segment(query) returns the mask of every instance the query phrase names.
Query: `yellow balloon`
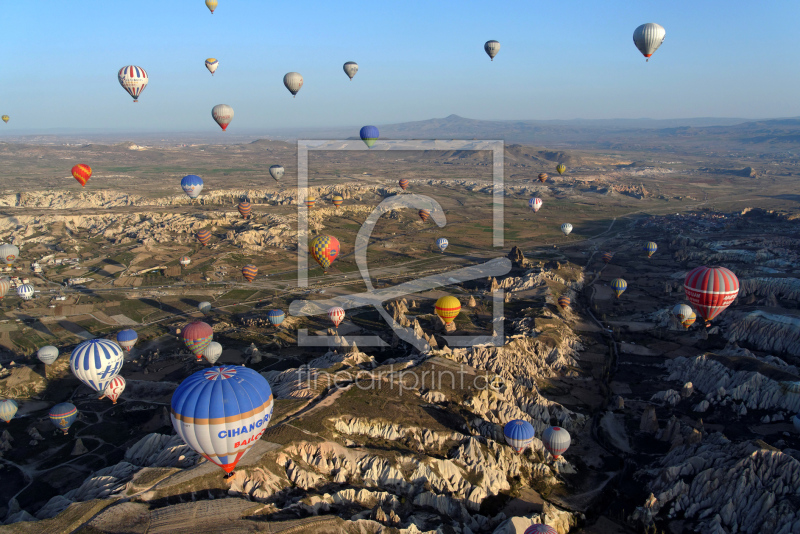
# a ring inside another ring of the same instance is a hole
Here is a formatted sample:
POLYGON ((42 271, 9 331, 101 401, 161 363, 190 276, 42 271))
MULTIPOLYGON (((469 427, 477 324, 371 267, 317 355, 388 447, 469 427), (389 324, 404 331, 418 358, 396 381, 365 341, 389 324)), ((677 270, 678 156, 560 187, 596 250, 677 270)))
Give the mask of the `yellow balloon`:
POLYGON ((455 318, 457 317, 461 309, 461 302, 455 297, 448 295, 438 299, 435 305, 435 310, 438 316, 447 324, 452 323, 455 318))
POLYGON ((566 166, 562 164, 559 164, 556 168, 557 171, 559 175, 562 175, 566 170, 566 166))
POLYGON ((3 115, 2 118, 2 120, 7 124, 10 119, 11 118, 7 115, 3 115))
POLYGON ((216 8, 218 4, 218 0, 205 0, 205 3, 208 8, 211 12, 213 15, 213 13, 216 8))

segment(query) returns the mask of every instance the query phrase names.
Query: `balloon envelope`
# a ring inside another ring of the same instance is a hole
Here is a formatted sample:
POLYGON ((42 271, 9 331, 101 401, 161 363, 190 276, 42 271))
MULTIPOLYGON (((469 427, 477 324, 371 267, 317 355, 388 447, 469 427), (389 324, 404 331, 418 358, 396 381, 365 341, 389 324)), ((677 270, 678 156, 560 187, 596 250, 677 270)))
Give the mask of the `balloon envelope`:
POLYGON ((550 526, 543 524, 536 523, 531 525, 525 530, 524 534, 558 534, 558 531, 554 528, 550 526))
POLYGON ((562 164, 558 164, 560 165, 557 165, 556 170, 560 176, 561 175, 566 171, 566 166, 562 164))
POLYGON ((611 261, 613 257, 613 253, 607 252, 602 254, 602 261, 607 264, 611 261))
POLYGON ((358 64, 352 61, 348 61, 343 65, 343 69, 347 76, 352 80, 355 75, 358 71, 358 64))
POLYGON ((7 423, 11 421, 18 410, 18 404, 15 400, 11 399, 0 400, 0 418, 7 423))
POLYGON ((420 211, 419 209, 418 215, 420 218, 422 222, 426 222, 427 220, 430 216, 430 210, 425 209, 421 209, 420 211))
POLYGON ((0 279, 0 299, 1 299, 6 296, 11 287, 11 284, 9 279, 5 277, 1 278, 0 279))
POLYGON ((231 122, 234 116, 234 110, 229 106, 224 104, 220 104, 212 107, 212 117, 222 129, 224 132, 231 122))
POLYGON ((562 296, 558 298, 558 303, 562 308, 566 308, 570 306, 571 302, 570 298, 566 296, 562 296))
POLYGON ((657 245, 655 242, 649 241, 651 242, 647 242, 644 246, 644 250, 646 251, 647 255, 648 258, 652 256, 657 250, 657 245))
POLYGON ((499 51, 501 46, 499 42, 495 40, 489 40, 484 45, 484 49, 487 54, 493 62, 493 58, 497 55, 499 51))
POLYGON ((684 281, 684 288, 687 299, 694 307, 698 315, 704 319, 707 325, 731 304, 739 294, 739 281, 735 274, 727 268, 721 267, 712 267, 700 266, 689 272, 684 281))
POLYGON ((219 64, 218 60, 214 58, 209 58, 205 60, 205 65, 206 67, 212 75, 212 77, 215 71, 216 71, 219 64))
POLYGON ((548 179, 548 177, 547 173, 540 173, 538 176, 539 181, 543 183, 548 179))
POLYGON ((223 350, 222 345, 218 342, 212 341, 205 349, 202 354, 210 364, 215 364, 222 354, 223 350))
POLYGON ((185 345, 196 355, 198 360, 202 358, 202 353, 212 340, 213 336, 213 331, 210 325, 201 321, 196 321, 189 324, 183 331, 183 337, 185 345))
POLYGON ((248 282, 252 282, 256 277, 258 273, 258 267, 252 264, 248 264, 242 268, 242 273, 244 277, 248 282))
POLYGON ((16 261, 19 256, 20 251, 18 247, 9 243, 5 243, 7 244, 0 245, 0 258, 7 266, 11 266, 16 261))
POLYGON ((563 232, 565 236, 567 236, 572 232, 573 228, 573 226, 569 223, 563 223, 561 227, 561 231, 563 232))
POLYGON ((646 23, 636 28, 633 35, 633 41, 638 50, 649 60, 653 53, 658 49, 665 39, 665 30, 661 25, 654 23, 646 23))
POLYGON ((201 312, 205 314, 210 312, 212 308, 212 304, 211 303, 207 301, 202 301, 204 302, 199 303, 198 308, 201 312))
POLYGON ((183 266, 187 266, 191 263, 191 259, 187 256, 182 256, 179 261, 179 263, 183 266))
POLYGON ((435 304, 435 313, 447 324, 452 323, 459 313, 461 309, 460 301, 454 296, 447 295, 438 299, 435 304))
POLYGON ((7 115, 2 115, 2 119, 4 123, 8 123, 10 119, 11 118, 7 115))
POLYGON ((35 291, 34 286, 30 284, 25 284, 18 287, 17 292, 18 296, 23 300, 29 300, 33 299, 35 291))
POLYGON ((266 379, 254 370, 241 366, 223 366, 198 371, 182 382, 174 392, 171 403, 171 418, 174 429, 187 445, 211 462, 220 467, 227 473, 231 473, 240 459, 260 438, 271 418, 274 404, 272 392, 266 379))
POLYGON ((283 82, 286 88, 295 96, 303 86, 303 76, 296 72, 288 72, 284 77, 283 82))
POLYGON ((71 168, 71 173, 76 180, 84 187, 92 175, 92 171, 91 167, 85 164, 78 164, 71 168))
POLYGON ((123 363, 123 352, 120 346, 113 341, 106 339, 92 339, 80 343, 72 352, 70 358, 70 367, 73 374, 85 384, 97 392, 103 392, 110 380, 119 374, 123 363))
POLYGON ((210 242, 211 236, 211 232, 208 230, 202 230, 197 233, 197 238, 203 246, 207 246, 210 242))
POLYGON ((205 4, 212 14, 213 14, 218 4, 218 0, 205 0, 205 4))
POLYGON ((611 281, 611 287, 615 294, 618 299, 622 294, 623 294, 627 287, 627 282, 621 278, 617 278, 611 281))
POLYGON ((193 199, 198 197, 200 195, 204 185, 202 178, 196 175, 186 175, 181 180, 181 187, 187 196, 193 199))
POLYGON ((237 209, 242 217, 246 219, 250 218, 252 211, 252 207, 250 202, 243 200, 237 205, 237 209))
POLYGON ((130 329, 125 329, 118 332, 117 337, 117 342, 121 347, 127 351, 130 351, 133 347, 138 339, 138 334, 134 330, 130 329))
POLYGON ((327 235, 319 235, 313 239, 310 245, 310 252, 312 256, 319 264, 325 273, 327 270, 338 255, 340 250, 340 246, 338 241, 335 237, 327 235))
POLYGON ((273 309, 268 312, 267 316, 270 323, 275 326, 280 325, 284 321, 285 317, 285 313, 281 310, 273 309))
POLYGON ((543 443, 546 449, 556 458, 562 455, 568 448, 571 442, 571 437, 566 429, 559 427, 548 427, 544 432, 542 438, 543 443))
POLYGON ((369 125, 361 128, 360 133, 360 137, 365 144, 370 148, 375 144, 379 137, 379 133, 378 128, 374 126, 369 125))
POLYGON ((103 395, 111 400, 113 404, 116 404, 117 400, 124 390, 126 386, 126 380, 121 376, 116 376, 110 381, 103 392, 103 395))
POLYGON ((400 179, 399 181, 399 185, 401 188, 401 189, 405 191, 407 188, 409 184, 409 181, 406 179, 400 179))
POLYGON ((54 425, 58 428, 62 430, 64 434, 68 434, 68 430, 77 418, 78 411, 75 405, 69 402, 65 402, 53 406, 49 412, 49 416, 54 425))
POLYGON ((338 328, 339 324, 341 323, 345 316, 345 310, 340 307, 333 307, 328 310, 328 315, 331 321, 333 322, 334 326, 338 328))
POLYGON ((285 172, 285 168, 281 165, 275 165, 270 166, 269 171, 270 175, 277 181, 278 181, 284 176, 285 172))
POLYGON ((543 203, 542 199, 537 197, 536 197, 529 199, 529 206, 534 212, 534 213, 538 212, 541 207, 543 203))
POLYGON ((449 241, 445 238, 439 238, 436 243, 438 247, 443 253, 449 244, 449 241))
POLYGON ((149 82, 149 78, 145 70, 138 66, 128 65, 120 69, 118 73, 118 79, 121 86, 134 98, 133 102, 138 102, 138 98, 149 82))
POLYGON ((504 426, 504 436, 507 443, 516 450, 519 454, 533 442, 535 431, 532 425, 527 421, 517 419, 511 421, 504 426))
POLYGON ((335 195, 332 199, 332 204, 333 202, 334 207, 338 208, 339 207, 343 204, 343 199, 340 195, 335 195))
POLYGON ((37 355, 38 359, 44 363, 44 364, 49 365, 55 362, 59 355, 58 349, 55 346, 49 345, 43 347, 38 350, 37 355))

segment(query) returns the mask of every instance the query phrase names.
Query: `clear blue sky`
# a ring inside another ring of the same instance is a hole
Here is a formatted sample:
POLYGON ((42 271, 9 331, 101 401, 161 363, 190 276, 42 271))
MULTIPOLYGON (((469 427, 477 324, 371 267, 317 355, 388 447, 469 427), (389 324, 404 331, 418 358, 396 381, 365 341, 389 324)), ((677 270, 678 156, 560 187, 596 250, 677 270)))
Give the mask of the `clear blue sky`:
POLYGON ((589 118, 782 117, 800 115, 800 44, 796 30, 800 7, 797 0, 583 1, 342 1, 221 0, 213 16, 201 0, 86 0, 79 2, 21 0, 3 3, 2 62, 0 66, 0 112, 13 118, 0 132, 72 127, 121 130, 214 130, 210 109, 217 103, 231 104, 236 114, 229 130, 395 123, 457 114, 476 119, 556 119, 589 118), (632 44, 632 31, 644 22, 658 22, 666 28, 666 40, 648 64, 632 44), (117 70, 127 64, 141 65, 149 72, 150 83, 136 105, 117 83, 117 70), (301 72, 306 82, 295 100, 283 86, 282 77, 287 71, 301 72), (503 47, 493 63, 483 51, 484 41, 498 39, 503 47), (358 62, 361 69, 351 83, 341 68, 348 59, 358 62), (214 78, 204 68, 205 57, 216 57, 221 63, 214 78))

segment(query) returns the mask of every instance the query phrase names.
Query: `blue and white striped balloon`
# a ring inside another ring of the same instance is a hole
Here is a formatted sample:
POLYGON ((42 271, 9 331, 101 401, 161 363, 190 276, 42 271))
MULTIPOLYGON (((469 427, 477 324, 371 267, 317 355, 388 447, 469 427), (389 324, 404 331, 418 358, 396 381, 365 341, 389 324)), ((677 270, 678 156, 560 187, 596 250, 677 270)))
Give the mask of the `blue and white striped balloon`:
POLYGON ((33 299, 35 291, 33 284, 25 284, 17 287, 17 293, 20 298, 27 301, 33 299))
POLYGON ((181 186, 186 195, 193 199, 199 196, 204 186, 203 181, 199 176, 195 175, 187 175, 182 178, 181 182, 181 186))
POLYGON ((71 352, 70 363, 71 371, 82 382, 96 391, 102 394, 111 380, 120 373, 123 361, 123 351, 119 345, 113 341, 106 339, 91 339, 80 344, 71 352))
POLYGON ((449 244, 449 241, 445 238, 439 238, 437 241, 437 245, 443 253, 449 244))
POLYGON ((0 400, 0 419, 8 423, 12 420, 18 409, 18 403, 12 399, 6 399, 4 400, 0 400))
POLYGON ((521 453, 533 442, 535 431, 532 425, 526 421, 517 419, 511 421, 504 426, 504 434, 507 444, 514 448, 517 453, 521 453))

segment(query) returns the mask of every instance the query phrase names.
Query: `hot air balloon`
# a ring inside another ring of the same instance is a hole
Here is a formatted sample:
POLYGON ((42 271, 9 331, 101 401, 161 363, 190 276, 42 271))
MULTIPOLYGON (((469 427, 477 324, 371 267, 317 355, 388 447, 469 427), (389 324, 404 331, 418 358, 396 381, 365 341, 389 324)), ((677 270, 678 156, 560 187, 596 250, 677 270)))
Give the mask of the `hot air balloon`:
POLYGON ((399 185, 404 192, 407 188, 409 184, 409 180, 405 179, 400 179, 399 181, 399 185))
POLYGON ((205 229, 198 232, 197 233, 197 238, 203 246, 207 246, 210 242, 211 238, 211 233, 209 230, 205 229))
POLYGON ((511 421, 504 426, 504 434, 506 442, 509 445, 518 453, 523 452, 533 441, 535 433, 533 426, 527 421, 517 419, 511 421))
POLYGON ((343 203, 343 199, 340 195, 336 195, 332 198, 332 202, 334 206, 334 207, 338 209, 343 203))
POLYGON ((274 180, 279 181, 283 177, 285 172, 285 168, 281 165, 276 164, 269 167, 269 172, 271 176, 272 176, 274 180))
POLYGON ((646 23, 636 28, 633 35, 633 40, 636 47, 646 58, 646 62, 665 40, 665 29, 657 23, 646 23))
POLYGON ((315 199, 313 198, 307 198, 306 201, 306 207, 309 208, 313 208, 315 204, 315 199))
POLYGON ((699 316, 703 318, 707 328, 713 319, 728 307, 737 297, 739 290, 739 281, 735 274, 727 268, 721 267, 710 267, 701 266, 694 269, 687 274, 684 283, 685 294, 690 303, 694 306, 699 316))
POLYGON ((358 63, 351 61, 347 61, 343 66, 344 71, 351 81, 355 75, 358 71, 358 63))
POLYGON ((0 259, 9 267, 13 265, 13 264, 19 256, 19 248, 12 244, 7 243, 0 246, 0 259))
POLYGON ((19 297, 23 300, 27 301, 33 299, 35 290, 33 285, 29 284, 25 284, 17 287, 17 293, 19 297))
POLYGON ((0 279, 0 299, 1 299, 7 294, 11 287, 11 284, 9 279, 5 277, 1 278, 0 279))
POLYGON ((365 144, 370 148, 375 144, 379 137, 379 133, 378 129, 374 126, 365 126, 360 129, 360 137, 365 144))
POLYGON ((11 118, 7 115, 2 115, 2 119, 4 123, 8 123, 10 119, 11 118))
POLYGON ((59 355, 59 351, 56 347, 51 345, 48 345, 41 348, 37 351, 37 355, 38 359, 44 363, 45 365, 49 365, 55 362, 59 355))
POLYGON ((430 210, 424 209, 420 209, 418 213, 419 216, 423 223, 426 222, 430 215, 430 210))
POLYGON ((543 443, 546 449, 556 459, 564 453, 568 448, 571 442, 571 437, 566 429, 559 427, 548 427, 544 432, 542 438, 543 443))
POLYGON ((530 525, 525 531, 524 534, 558 534, 558 531, 554 528, 550 526, 543 524, 538 523, 530 525))
POLYGON ((651 242, 647 242, 644 246, 644 249, 647 253, 647 257, 650 258, 657 250, 657 245, 655 242, 649 241, 651 242))
POLYGON ((242 269, 242 273, 244 277, 247 281, 252 283, 256 277, 258 273, 258 268, 253 264, 247 264, 242 269))
POLYGON ((212 15, 218 4, 218 0, 205 0, 205 4, 210 11, 212 15))
POLYGON ((66 436, 70 427, 77 418, 78 411, 75 405, 69 402, 65 402, 56 405, 51 408, 49 412, 49 416, 54 425, 58 428, 62 430, 66 436))
POLYGON ((92 171, 91 167, 85 164, 79 164, 72 167, 71 172, 74 178, 84 187, 92 175, 92 171))
POLYGON ((134 98, 133 103, 138 102, 138 98, 148 84, 149 79, 145 70, 137 66, 129 65, 120 69, 118 73, 118 79, 121 86, 134 98))
POLYGON ((558 164, 560 165, 557 165, 556 170, 557 171, 559 175, 563 175, 564 172, 566 172, 566 166, 562 164, 558 164))
POLYGON ((217 59, 213 58, 209 58, 205 60, 205 65, 206 67, 212 75, 213 76, 218 67, 219 63, 217 59))
POLYGON ((206 358, 207 361, 213 365, 220 357, 222 355, 223 349, 222 345, 218 342, 212 341, 208 345, 203 351, 202 356, 206 358))
POLYGON ((607 264, 611 261, 613 257, 613 253, 607 252, 602 254, 602 261, 607 264))
POLYGON ((179 261, 180 265, 184 266, 184 267, 189 265, 191 263, 191 259, 187 256, 182 256, 179 261))
POLYGON ((234 116, 234 110, 229 106, 225 104, 220 104, 212 107, 212 117, 222 129, 224 132, 232 120, 234 116))
POLYGON ((241 200, 237 206, 237 209, 242 217, 245 219, 249 219, 251 217, 252 209, 250 202, 246 200, 241 200))
POLYGON ((11 421, 18 410, 18 404, 15 400, 11 399, 0 400, 0 418, 7 423, 11 421))
POLYGON ((340 250, 340 245, 338 241, 335 237, 328 235, 317 235, 312 241, 310 245, 310 252, 312 256, 320 265, 325 273, 335 259, 338 255, 340 250))
POLYGON ((333 324, 337 328, 343 320, 345 316, 345 310, 340 307, 333 307, 328 310, 328 315, 333 324))
POLYGON ((616 296, 618 298, 623 294, 627 287, 627 284, 625 280, 621 278, 617 278, 612 281, 610 285, 616 296))
POLYGON ((239 460, 261 437, 271 418, 274 404, 271 389, 265 378, 254 370, 241 366, 222 365, 214 368, 198 371, 182 382, 174 392, 171 403, 171 419, 175 430, 186 444, 209 461, 220 467, 230 476, 239 460))
POLYGON ((293 97, 296 97, 296 95, 303 86, 303 76, 296 72, 289 72, 284 76, 283 81, 286 88, 292 93, 293 97))
POLYGON ((202 313, 207 314, 211 311, 212 307, 211 303, 207 301, 204 301, 199 303, 198 308, 202 313))
POLYGON ((283 322, 285 318, 285 313, 281 310, 273 309, 268 312, 267 317, 270 323, 275 326, 279 326, 283 322))
POLYGON ((562 296, 558 298, 558 305, 562 307, 562 308, 566 308, 570 307, 571 301, 572 300, 568 297, 566 296, 562 296))
POLYGON ((436 243, 438 247, 441 251, 443 253, 448 246, 449 245, 449 241, 447 239, 442 237, 438 239, 436 243))
POLYGON ((132 349, 138 339, 138 334, 134 330, 130 329, 125 329, 118 332, 118 333, 116 338, 117 342, 124 350, 129 351, 132 349))
POLYGON ((199 361, 202 357, 203 352, 213 339, 213 331, 210 325, 201 321, 195 321, 186 326, 183 331, 183 339, 185 344, 196 356, 199 361))
POLYGON ((672 314, 681 322, 693 312, 692 308, 685 304, 678 304, 673 307, 672 314))
POLYGON ((537 197, 534 197, 529 200, 529 206, 534 212, 534 213, 538 212, 541 207, 543 203, 542 199, 537 197))
POLYGON ((445 324, 451 324, 458 315, 461 309, 461 303, 456 297, 448 295, 439 298, 435 304, 435 313, 443 320, 445 324))
POLYGON ((697 317, 695 312, 693 311, 682 321, 682 325, 688 330, 691 326, 691 325, 695 323, 697 317))
POLYGON ((200 176, 194 175, 186 175, 181 180, 181 187, 187 196, 193 199, 199 197, 204 186, 203 181, 200 176))
POLYGON ((106 397, 110 399, 114 405, 116 404, 119 397, 122 393, 126 387, 126 383, 125 379, 121 376, 116 376, 110 381, 103 392, 103 396, 99 399, 106 397))
POLYGON ((544 183, 548 178, 548 174, 546 173, 540 173, 538 176, 539 181, 542 183, 544 183))
POLYGON ((495 40, 489 40, 484 45, 484 50, 489 56, 492 62, 493 58, 497 55, 499 51, 501 46, 499 42, 495 40))
POLYGON ((100 339, 96 338, 82 342, 72 351, 70 358, 70 367, 73 374, 82 382, 97 392, 103 392, 111 379, 118 375, 123 363, 123 352, 119 345, 113 341, 106 339, 100 339))
POLYGON ((572 232, 573 228, 573 226, 569 223, 565 223, 561 225, 561 231, 565 234, 563 235, 567 236, 572 232))

